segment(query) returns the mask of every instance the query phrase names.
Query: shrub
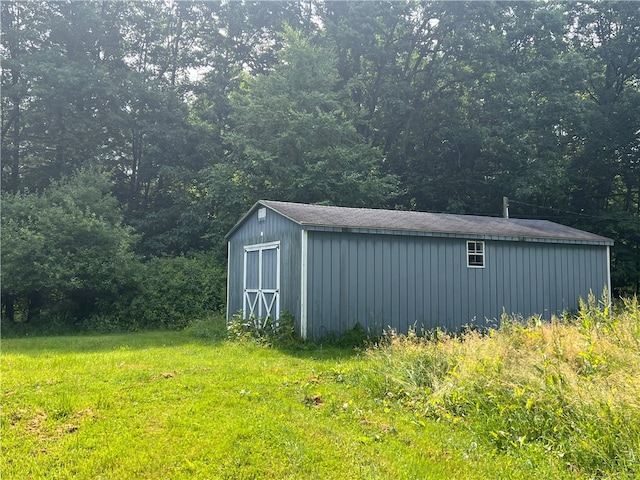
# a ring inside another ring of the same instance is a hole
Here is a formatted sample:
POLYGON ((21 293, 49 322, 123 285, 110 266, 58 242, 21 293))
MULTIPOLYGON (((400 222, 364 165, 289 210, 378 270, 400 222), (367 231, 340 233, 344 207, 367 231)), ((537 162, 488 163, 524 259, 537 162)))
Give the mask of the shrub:
POLYGON ((134 258, 132 247, 136 239, 131 229, 123 225, 116 200, 110 193, 111 185, 108 176, 90 169, 81 169, 73 176, 53 183, 48 189, 39 193, 2 194, 2 309, 3 327, 43 332, 74 329, 79 321, 99 312, 100 307, 112 303, 130 291, 138 262, 134 258))
POLYGON ((225 276, 224 269, 216 264, 205 254, 199 254, 193 257, 154 258, 145 263, 136 282, 138 286, 131 303, 118 305, 117 311, 120 317, 128 319, 131 328, 136 329, 164 328, 177 329, 185 328, 192 322, 223 310, 225 303, 225 276))
POLYGON ((348 348, 363 348, 369 344, 372 339, 362 325, 358 322, 350 329, 348 329, 337 337, 335 341, 337 346, 348 348))

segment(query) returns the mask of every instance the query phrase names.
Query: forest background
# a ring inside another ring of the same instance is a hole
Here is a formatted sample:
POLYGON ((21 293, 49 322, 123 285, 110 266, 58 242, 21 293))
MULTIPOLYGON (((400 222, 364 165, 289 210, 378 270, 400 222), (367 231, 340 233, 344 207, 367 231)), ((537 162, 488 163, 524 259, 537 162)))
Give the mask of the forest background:
POLYGON ((265 199, 499 216, 504 195, 509 198, 512 217, 548 219, 613 238, 612 283, 616 295, 638 294, 640 282, 640 2, 337 2, 312 0, 301 2, 175 2, 1 2, 2 204, 2 332, 101 331, 183 326, 193 319, 224 307, 226 233, 256 200, 265 199))

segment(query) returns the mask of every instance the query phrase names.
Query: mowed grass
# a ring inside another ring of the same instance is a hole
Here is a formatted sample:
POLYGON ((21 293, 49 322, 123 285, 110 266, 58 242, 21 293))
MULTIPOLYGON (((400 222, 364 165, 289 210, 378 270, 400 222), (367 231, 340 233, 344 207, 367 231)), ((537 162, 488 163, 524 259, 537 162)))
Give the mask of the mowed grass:
POLYGON ((481 451, 472 445, 473 436, 444 424, 416 422, 410 411, 386 411, 362 388, 344 381, 348 372, 364 369, 368 360, 350 350, 316 348, 310 352, 291 353, 249 342, 200 342, 181 332, 4 340, 2 344, 2 479, 73 478, 321 478, 481 478, 511 468, 508 460, 489 466, 481 451))
POLYGON ((7 339, 2 341, 1 479, 114 478, 355 479, 638 478, 640 431, 640 361, 640 316, 636 307, 614 321, 595 310, 575 325, 544 324, 512 325, 484 337, 471 333, 465 338, 442 338, 438 341, 391 336, 383 343, 364 351, 310 345, 277 349, 252 341, 228 341, 204 336, 202 326, 185 332, 158 332, 121 335, 7 339))

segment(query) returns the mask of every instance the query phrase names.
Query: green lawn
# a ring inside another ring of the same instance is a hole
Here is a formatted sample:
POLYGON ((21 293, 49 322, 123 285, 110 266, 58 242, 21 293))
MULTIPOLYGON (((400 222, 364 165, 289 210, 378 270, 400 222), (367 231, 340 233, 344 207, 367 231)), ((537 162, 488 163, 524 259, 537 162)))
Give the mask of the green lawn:
POLYGON ((156 332, 119 335, 6 339, 2 341, 1 371, 2 401, 1 427, 2 439, 1 479, 137 479, 252 478, 287 479, 411 479, 574 478, 556 457, 527 457, 496 449, 490 438, 477 435, 463 423, 441 422, 391 400, 372 391, 369 377, 374 357, 347 349, 311 347, 307 350, 267 348, 256 343, 196 339, 187 332, 156 332))

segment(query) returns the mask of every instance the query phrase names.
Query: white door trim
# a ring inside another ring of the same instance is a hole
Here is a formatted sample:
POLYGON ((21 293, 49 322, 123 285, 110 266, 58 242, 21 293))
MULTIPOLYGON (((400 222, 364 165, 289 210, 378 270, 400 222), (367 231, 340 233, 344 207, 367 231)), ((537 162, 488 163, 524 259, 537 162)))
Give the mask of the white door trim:
POLYGON ((258 327, 264 327, 269 319, 276 321, 279 319, 280 309, 280 241, 277 241, 244 246, 243 289, 243 320, 248 319, 254 321, 258 327), (274 288, 266 288, 263 284, 263 251, 276 249, 276 276, 274 288), (248 264, 247 259, 249 252, 258 252, 258 284, 249 286, 247 283, 247 270, 248 264))

